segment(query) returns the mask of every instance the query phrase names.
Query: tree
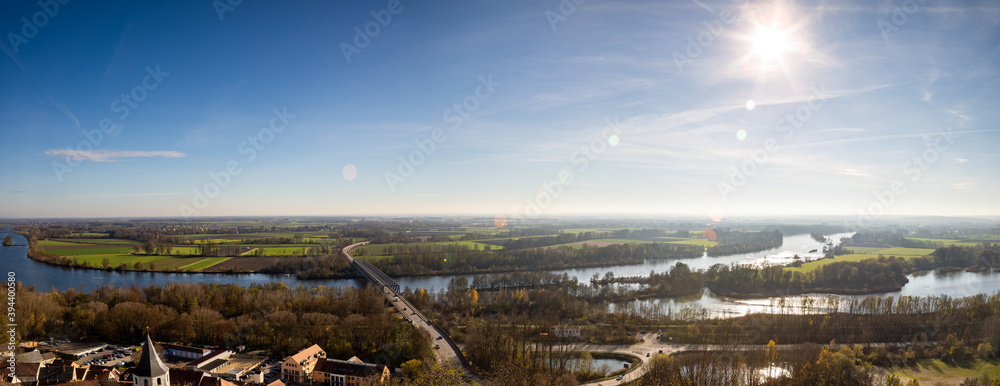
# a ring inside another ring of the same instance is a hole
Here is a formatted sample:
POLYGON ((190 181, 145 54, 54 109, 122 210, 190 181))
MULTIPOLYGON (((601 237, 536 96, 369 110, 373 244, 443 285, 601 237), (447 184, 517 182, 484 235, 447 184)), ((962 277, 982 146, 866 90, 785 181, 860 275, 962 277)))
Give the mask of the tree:
POLYGON ((401 364, 401 368, 406 376, 414 380, 420 377, 423 373, 423 362, 417 359, 412 359, 401 364))
POLYGON ((776 344, 774 340, 770 340, 767 345, 766 357, 770 365, 774 365, 777 360, 778 353, 776 348, 776 344))
POLYGON ((101 263, 103 268, 106 269, 109 267, 110 263, 110 259, 106 257, 102 259, 101 263))
POLYGON ((10 246, 14 243, 13 242, 12 236, 8 235, 4 238, 2 245, 5 246, 10 246))

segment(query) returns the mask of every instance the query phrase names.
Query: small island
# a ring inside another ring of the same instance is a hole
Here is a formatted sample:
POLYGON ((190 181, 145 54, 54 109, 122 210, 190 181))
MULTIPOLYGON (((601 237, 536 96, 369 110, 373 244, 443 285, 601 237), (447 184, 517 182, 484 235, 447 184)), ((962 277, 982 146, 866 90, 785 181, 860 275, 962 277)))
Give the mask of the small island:
POLYGON ((5 237, 2 243, 3 246, 9 246, 13 245, 13 241, 12 236, 9 235, 5 237))

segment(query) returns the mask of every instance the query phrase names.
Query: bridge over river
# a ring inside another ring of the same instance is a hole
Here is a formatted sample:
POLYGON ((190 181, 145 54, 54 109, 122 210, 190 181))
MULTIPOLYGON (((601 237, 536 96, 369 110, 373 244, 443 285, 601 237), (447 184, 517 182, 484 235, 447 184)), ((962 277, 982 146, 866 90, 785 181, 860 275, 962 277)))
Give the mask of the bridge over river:
POLYGON ((450 364, 455 368, 464 370, 467 375, 472 376, 467 370, 467 363, 460 349, 444 330, 433 324, 415 307, 404 298, 399 292, 399 285, 391 278, 368 262, 360 259, 355 259, 349 252, 357 247, 369 242, 361 242, 345 247, 342 252, 353 268, 363 276, 373 285, 381 289, 382 293, 404 318, 416 327, 426 331, 431 336, 436 347, 435 353, 437 362, 443 367, 450 364))

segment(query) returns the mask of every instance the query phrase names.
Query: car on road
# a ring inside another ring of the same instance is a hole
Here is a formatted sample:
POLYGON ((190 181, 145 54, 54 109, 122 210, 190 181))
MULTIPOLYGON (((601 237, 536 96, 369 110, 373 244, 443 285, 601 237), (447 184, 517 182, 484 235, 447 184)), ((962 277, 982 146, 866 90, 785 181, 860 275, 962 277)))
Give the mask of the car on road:
POLYGON ((439 344, 435 344, 434 348, 436 349, 440 349, 440 345, 439 344))
POLYGON ((623 375, 619 375, 616 379, 617 381, 621 381, 623 379, 623 375))
POLYGON ((651 353, 647 353, 646 356, 646 357, 650 357, 651 353))
POLYGON ((436 339, 436 340, 440 340, 444 338, 442 336, 438 336, 436 339))

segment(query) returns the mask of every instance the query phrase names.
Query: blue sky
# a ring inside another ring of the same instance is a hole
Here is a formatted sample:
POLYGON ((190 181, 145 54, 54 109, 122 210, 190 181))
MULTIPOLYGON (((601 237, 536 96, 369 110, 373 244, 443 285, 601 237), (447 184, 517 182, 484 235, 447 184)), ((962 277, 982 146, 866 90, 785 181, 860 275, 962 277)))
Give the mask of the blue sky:
POLYGON ((0 217, 309 215, 418 213, 467 213, 521 217, 568 213, 665 213, 723 218, 748 215, 830 214, 860 216, 888 214, 999 215, 1000 126, 1000 5, 992 1, 952 3, 908 1, 753 2, 709 1, 442 1, 247 1, 219 9, 212 1, 134 2, 53 1, 45 7, 34 1, 6 2, 0 22, 4 55, 0 55, 0 217), (356 28, 366 34, 355 52, 356 28))

